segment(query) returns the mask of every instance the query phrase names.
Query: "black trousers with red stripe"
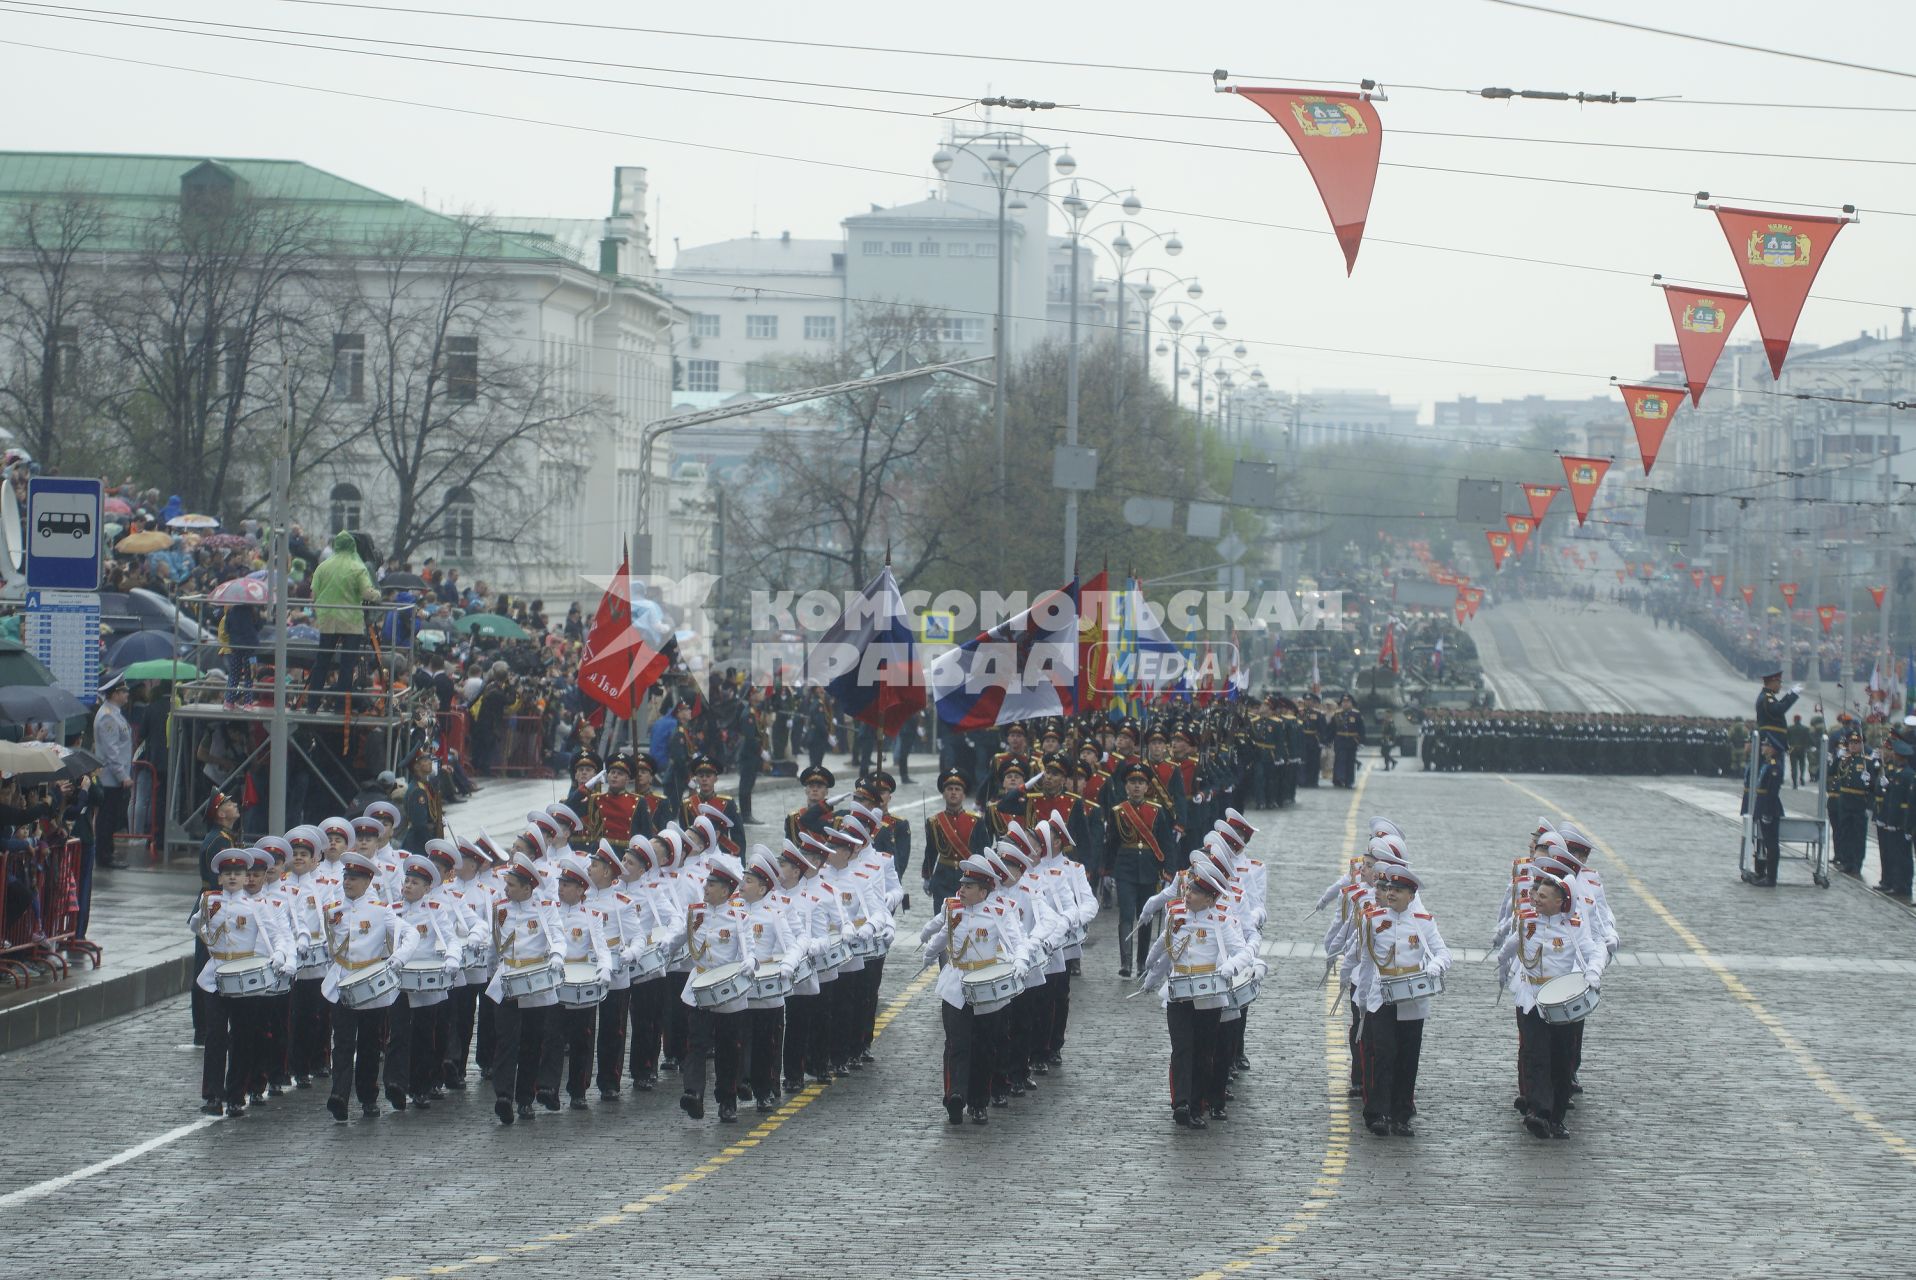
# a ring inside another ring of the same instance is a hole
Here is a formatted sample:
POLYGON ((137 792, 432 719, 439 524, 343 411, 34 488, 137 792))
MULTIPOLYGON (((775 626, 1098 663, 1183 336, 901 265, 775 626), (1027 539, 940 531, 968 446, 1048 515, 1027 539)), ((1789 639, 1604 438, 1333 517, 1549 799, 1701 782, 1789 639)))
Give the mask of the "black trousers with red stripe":
POLYGON ((970 1006, 954 1006, 941 999, 940 1004, 945 1040, 943 1059, 943 1097, 960 1097, 969 1110, 982 1111, 989 1106, 991 1080, 996 1067, 994 1048, 1001 1039, 1001 1023, 1007 1011, 1002 1009, 983 1015, 976 1014, 970 1006))
POLYGON ((1200 1110, 1222 1102, 1221 1094, 1212 1097, 1220 1009, 1197 1009, 1191 1000, 1172 1001, 1166 1006, 1167 1028, 1171 1044, 1169 1081, 1172 1106, 1200 1110))

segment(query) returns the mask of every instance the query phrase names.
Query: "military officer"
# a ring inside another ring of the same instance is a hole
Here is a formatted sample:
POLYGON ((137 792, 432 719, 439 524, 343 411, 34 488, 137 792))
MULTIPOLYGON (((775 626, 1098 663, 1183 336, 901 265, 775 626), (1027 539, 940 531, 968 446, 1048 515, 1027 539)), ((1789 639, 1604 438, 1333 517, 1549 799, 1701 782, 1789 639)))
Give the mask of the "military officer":
POLYGON ((1149 949, 1150 927, 1138 920, 1144 901, 1183 866, 1176 851, 1172 817, 1165 807, 1147 798, 1152 775, 1147 765, 1133 763, 1120 774, 1125 796, 1113 809, 1101 866, 1102 880, 1114 884, 1117 902, 1120 977, 1131 977, 1134 956, 1141 961, 1149 949))

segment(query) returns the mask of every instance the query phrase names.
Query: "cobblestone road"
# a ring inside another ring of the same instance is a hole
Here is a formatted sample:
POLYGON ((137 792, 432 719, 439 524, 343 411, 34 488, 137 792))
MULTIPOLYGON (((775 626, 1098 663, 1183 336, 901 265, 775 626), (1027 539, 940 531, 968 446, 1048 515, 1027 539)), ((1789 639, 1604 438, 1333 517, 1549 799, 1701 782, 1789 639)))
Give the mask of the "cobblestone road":
POLYGON ((1735 828, 1698 799, 1727 786, 1685 779, 1689 800, 1637 779, 1425 773, 1366 771, 1363 792, 1307 791, 1297 810, 1265 816, 1255 852, 1272 862, 1271 976, 1249 1022, 1250 1073, 1227 1122, 1194 1134, 1168 1121, 1163 1017, 1150 1001, 1123 1001, 1106 917, 1076 989, 1066 1067, 983 1129, 946 1127, 937 1099, 938 1020, 932 994, 904 960, 889 967, 878 1068, 800 1096, 763 1126, 685 1122, 669 1090, 500 1129, 483 1096, 335 1127, 314 1093, 296 1093, 239 1121, 197 1122, 197 1069, 182 1001, 0 1058, 9 1154, 0 1171, 0 1274, 346 1277, 666 1274, 685 1277, 1108 1276, 1331 1276, 1387 1251, 1414 1259, 1420 1277, 1479 1277, 1516 1266, 1541 1275, 1907 1277, 1907 1249, 1883 1228, 1916 1186, 1916 1120, 1908 1095, 1908 915, 1849 882, 1760 893, 1735 882, 1735 828), (1343 1097, 1342 1021, 1329 1014, 1306 910, 1371 812, 1399 820, 1458 967, 1426 1034, 1416 1140, 1372 1138, 1343 1097), (1483 960, 1509 855, 1536 814, 1571 815, 1595 836, 1626 950, 1591 1026, 1572 1142, 1535 1142, 1515 1122, 1513 1018, 1483 960))

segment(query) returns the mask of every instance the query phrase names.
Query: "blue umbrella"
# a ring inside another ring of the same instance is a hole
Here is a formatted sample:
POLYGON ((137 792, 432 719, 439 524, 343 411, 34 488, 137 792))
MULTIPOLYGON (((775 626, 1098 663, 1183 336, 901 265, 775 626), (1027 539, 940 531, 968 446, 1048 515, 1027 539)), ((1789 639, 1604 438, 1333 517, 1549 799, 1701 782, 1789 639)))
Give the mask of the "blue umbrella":
POLYGON ((106 653, 105 666, 114 669, 123 668, 137 662, 176 656, 175 641, 169 633, 157 631, 140 631, 123 637, 112 644, 106 653))

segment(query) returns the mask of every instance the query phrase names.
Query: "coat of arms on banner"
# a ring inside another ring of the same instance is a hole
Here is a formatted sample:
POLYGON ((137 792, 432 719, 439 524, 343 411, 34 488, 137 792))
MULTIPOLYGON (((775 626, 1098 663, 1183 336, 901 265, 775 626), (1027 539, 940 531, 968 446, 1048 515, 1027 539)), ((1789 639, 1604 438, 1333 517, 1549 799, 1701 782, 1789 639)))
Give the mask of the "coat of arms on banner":
POLYGON ((1368 126, 1355 107, 1321 98, 1307 97, 1292 103, 1292 110, 1302 132, 1308 136, 1332 138, 1352 136, 1368 132, 1368 126))
POLYGON ((1811 261, 1812 243, 1809 237, 1793 230, 1792 224, 1772 223, 1763 231, 1752 232, 1747 247, 1750 264, 1771 267, 1794 267, 1806 265, 1811 261))
POLYGON ((1688 304, 1683 308, 1679 322, 1681 329, 1692 332, 1712 334, 1723 331, 1725 318, 1723 309, 1712 300, 1702 300, 1688 304))

